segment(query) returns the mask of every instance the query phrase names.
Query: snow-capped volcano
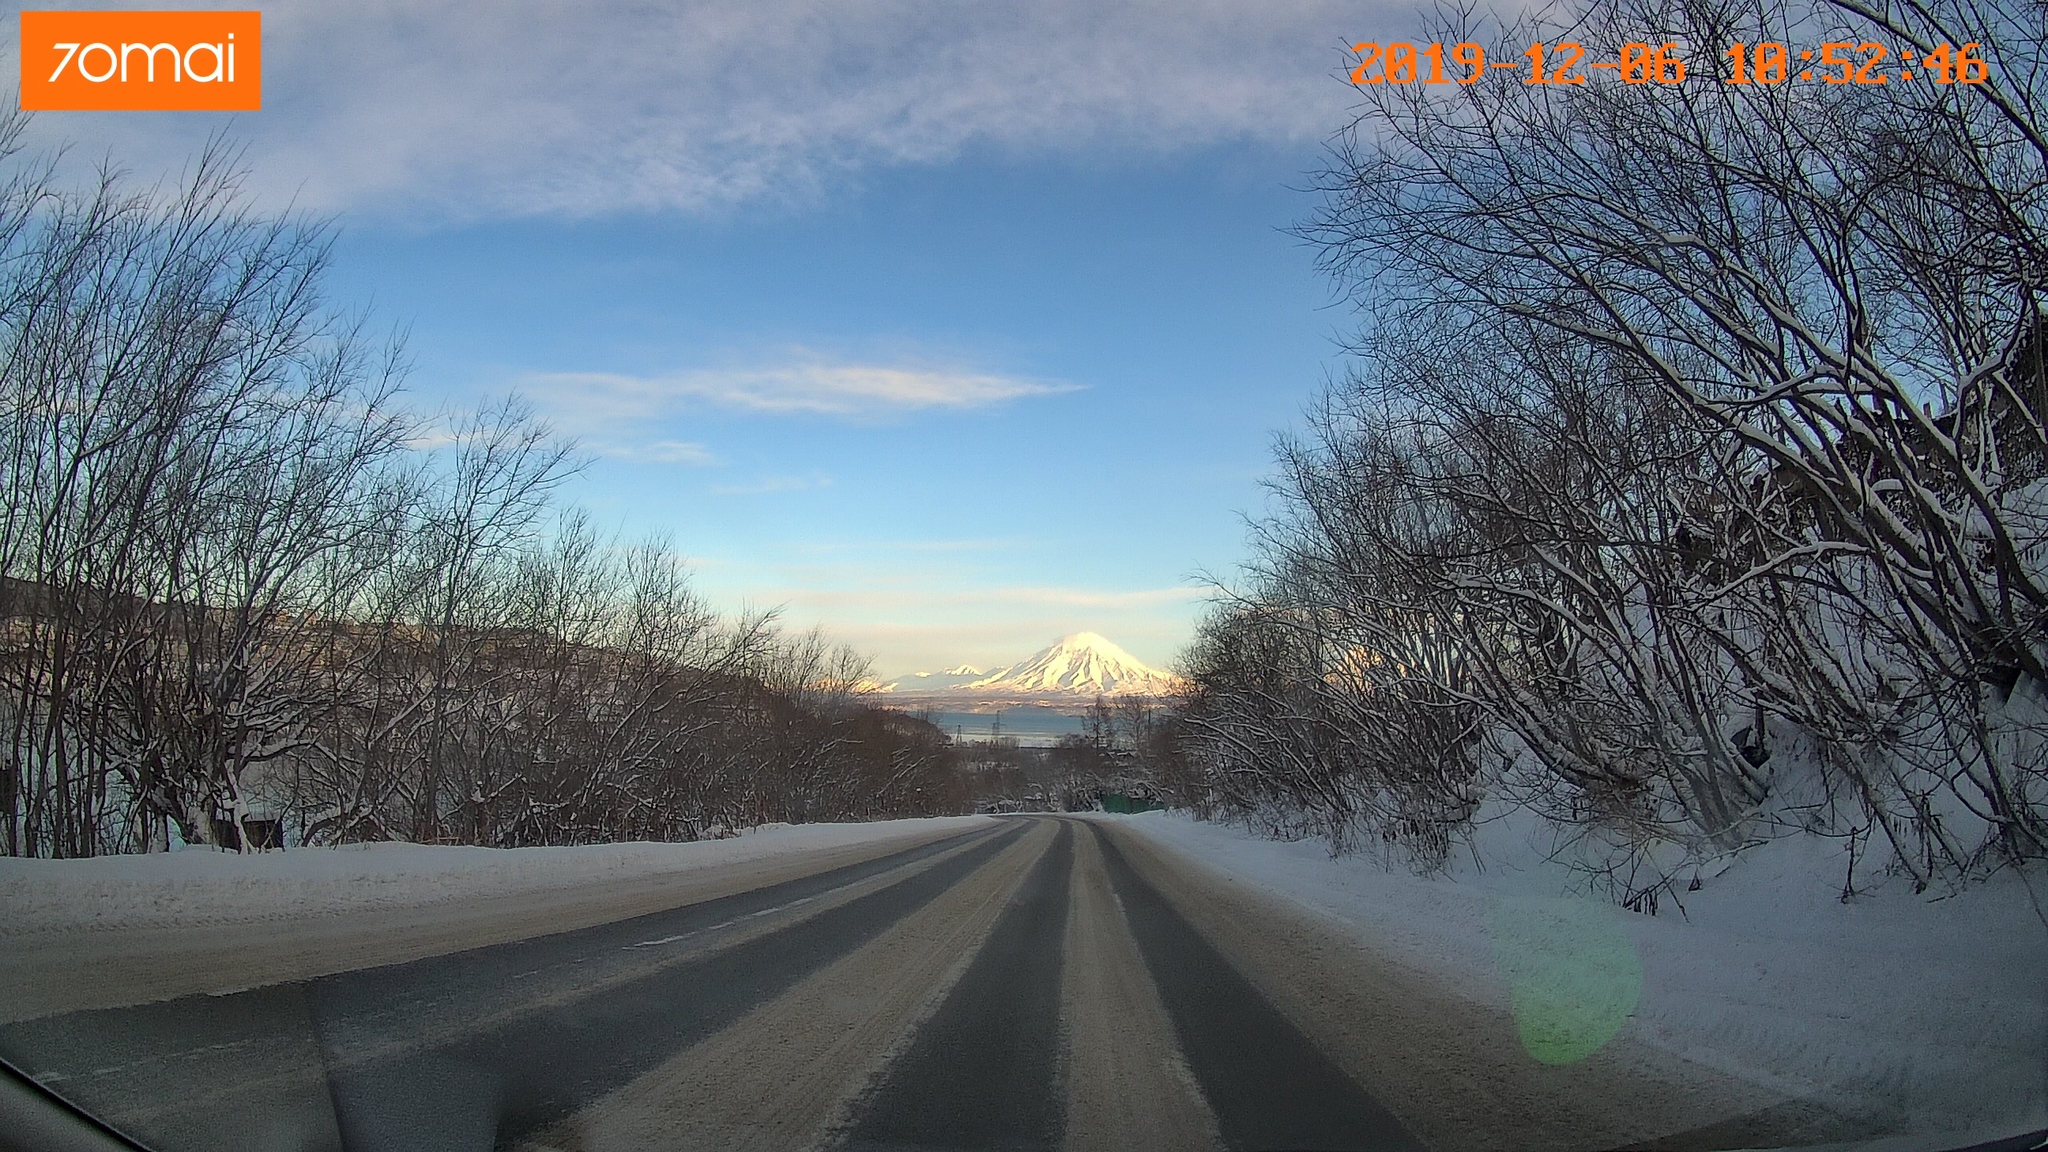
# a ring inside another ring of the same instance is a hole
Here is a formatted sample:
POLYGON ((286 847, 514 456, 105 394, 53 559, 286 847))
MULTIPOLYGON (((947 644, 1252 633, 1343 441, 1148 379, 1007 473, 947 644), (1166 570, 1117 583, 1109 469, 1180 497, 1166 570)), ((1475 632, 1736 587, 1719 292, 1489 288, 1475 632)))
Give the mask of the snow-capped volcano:
POLYGON ((1098 633, 1082 632, 1062 638, 1021 663, 1002 668, 962 686, 965 691, 1019 695, 1159 695, 1171 690, 1171 676, 1149 667, 1098 633))
POLYGON ((1096 696, 1163 695, 1173 691, 1174 677, 1146 665, 1098 633, 1084 632, 1065 637, 1025 660, 984 673, 966 664, 938 673, 918 672, 876 687, 881 691, 919 697, 946 696, 958 701, 1036 700, 1073 702, 1092 701, 1096 696))

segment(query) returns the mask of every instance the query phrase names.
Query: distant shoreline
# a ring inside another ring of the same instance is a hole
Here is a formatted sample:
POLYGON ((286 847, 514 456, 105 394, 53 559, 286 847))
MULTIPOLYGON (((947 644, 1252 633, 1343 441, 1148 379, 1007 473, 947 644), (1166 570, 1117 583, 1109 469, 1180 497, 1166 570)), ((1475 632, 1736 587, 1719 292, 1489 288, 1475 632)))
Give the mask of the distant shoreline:
POLYGON ((891 705, 892 709, 926 717, 956 743, 987 741, 998 737, 1015 741, 1019 747, 1036 748, 1053 747, 1064 736, 1084 734, 1086 727, 1085 717, 1077 711, 1066 711, 1026 704, 1007 708, 978 711, 903 709, 891 705))
POLYGON ((1112 704, 1135 701, 1159 704, 1168 698, 1159 695, 1134 693, 1112 694, 1035 695, 990 696, 979 694, 918 694, 895 692, 870 693, 867 699, 875 706, 912 714, 925 710, 942 711, 952 713, 984 714, 1015 709, 1040 709, 1065 715, 1084 716, 1099 699, 1112 704))

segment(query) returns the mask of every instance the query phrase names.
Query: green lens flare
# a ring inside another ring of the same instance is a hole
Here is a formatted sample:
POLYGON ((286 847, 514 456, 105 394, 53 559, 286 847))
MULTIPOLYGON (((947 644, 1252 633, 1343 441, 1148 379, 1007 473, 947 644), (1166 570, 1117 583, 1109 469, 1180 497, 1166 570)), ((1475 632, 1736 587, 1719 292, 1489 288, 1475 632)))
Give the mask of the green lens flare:
POLYGON ((1521 1042, 1531 1057, 1548 1065, 1570 1064, 1588 1057, 1614 1038, 1639 1003, 1643 975, 1639 952, 1610 908, 1570 901, 1518 901, 1494 901, 1486 920, 1497 963, 1509 986, 1512 1010, 1521 1042))

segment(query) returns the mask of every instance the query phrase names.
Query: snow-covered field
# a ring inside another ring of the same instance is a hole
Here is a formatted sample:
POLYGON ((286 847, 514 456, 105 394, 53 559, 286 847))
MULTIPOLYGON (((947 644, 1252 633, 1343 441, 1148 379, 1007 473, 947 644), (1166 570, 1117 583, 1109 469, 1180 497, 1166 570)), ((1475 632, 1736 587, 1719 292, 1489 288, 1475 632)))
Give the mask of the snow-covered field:
POLYGON ((1910 1130, 2004 1134, 2048 1126, 2048 931, 2033 894, 2048 897, 2048 872, 2025 877, 2010 870, 1955 897, 1916 896, 1905 883, 1883 883, 1846 904, 1839 899, 1844 862, 1839 848, 1813 838, 1789 838, 1752 849, 1653 918, 1572 893, 1574 879, 1547 858, 1543 830, 1506 820, 1489 828, 1477 850, 1439 877, 1419 877, 1357 856, 1332 859, 1320 841, 1280 843, 1169 813, 1106 818, 1349 929, 1365 946, 1513 1011, 1525 1046, 1539 1061, 1569 1063, 1618 1035, 1632 1038, 1795 1097, 1910 1130))
POLYGON ((677 844, 637 843, 550 848, 499 849, 378 843, 241 855, 201 849, 59 861, 0 857, 0 936, 228 924, 344 915, 538 893, 701 870, 786 855, 961 831, 988 821, 984 816, 874 822, 765 826, 736 837, 677 844))

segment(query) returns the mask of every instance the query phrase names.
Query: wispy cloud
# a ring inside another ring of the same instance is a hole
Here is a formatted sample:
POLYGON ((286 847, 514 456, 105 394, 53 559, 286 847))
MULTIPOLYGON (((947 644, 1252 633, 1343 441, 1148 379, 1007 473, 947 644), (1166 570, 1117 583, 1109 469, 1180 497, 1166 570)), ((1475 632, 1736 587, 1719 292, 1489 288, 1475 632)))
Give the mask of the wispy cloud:
POLYGON ((959 538, 939 539, 806 541, 796 546, 796 552, 808 554, 834 554, 857 553, 868 555, 898 553, 977 553, 1014 550, 1031 545, 1032 541, 1024 537, 996 537, 992 538, 959 538))
MULTIPOLYGON (((666 437, 662 434, 693 410, 711 409, 768 415, 808 415, 857 420, 881 419, 928 410, 968 410, 1080 390, 1076 385, 964 370, 833 361, 802 352, 777 365, 687 370, 657 376, 596 372, 533 372, 514 377, 508 385, 531 400, 557 431, 577 438, 591 454, 625 461, 710 467, 725 463, 715 449, 701 442, 666 437)), ((797 485, 786 483, 777 488, 726 488, 722 492, 786 490, 797 485)))
MULTIPOLYGON (((1125 0, 1119 3, 900 4, 885 0, 734 0, 656 5, 497 0, 274 0, 264 5, 265 111, 235 123, 251 140, 262 191, 307 207, 450 218, 598 214, 623 210, 711 210, 752 199, 800 199, 866 165, 941 162, 978 143, 1046 150, 1093 146, 1170 150, 1230 140, 1310 141, 1336 128, 1349 98, 1340 82, 1345 42, 1394 36, 1413 21, 1412 6, 1316 0, 1125 0)), ((52 138, 85 134, 135 164, 182 159, 218 124, 214 119, 95 113, 51 115, 36 130, 52 138)))
POLYGON ((609 373, 534 373, 516 382, 522 392, 576 406, 590 412, 639 418, 674 411, 694 403, 766 413, 809 413, 840 416, 873 416, 924 409, 968 409, 986 407, 1017 399, 1076 391, 1078 386, 979 373, 816 361, 761 368, 695 370, 660 376, 637 376, 609 373))
POLYGON ((799 350, 777 363, 645 375, 599 372, 533 372, 511 379, 508 386, 529 398, 558 431, 578 438, 585 449, 599 456, 638 462, 715 466, 724 462, 709 444, 663 436, 677 422, 697 410, 875 420, 930 410, 961 411, 1077 391, 1077 385, 960 369, 837 361, 799 350))
POLYGON ((630 461, 708 467, 719 465, 724 461, 702 443, 671 440, 656 440, 642 444, 626 443, 621 444, 593 440, 584 446, 596 454, 630 461))
POLYGON ((753 590, 765 601, 786 604, 792 622, 827 621, 834 633, 875 656, 879 670, 891 675, 950 666, 964 661, 982 666, 1021 659, 1061 636, 1084 630, 1100 632, 1148 662, 1164 668, 1185 643, 1207 593, 1187 586, 1128 590, 1032 585, 948 590, 907 579, 897 588, 823 589, 811 586, 753 590))
POLYGON ((708 553, 698 557, 702 590, 717 604, 781 605, 786 623, 802 628, 817 623, 875 658, 877 669, 889 675, 954 666, 963 661, 981 666, 1020 659, 1062 636, 1085 630, 1103 634, 1147 662, 1164 668, 1185 644, 1211 593, 1196 583, 1123 583, 1105 574, 1100 583, 1048 544, 999 549, 1000 556, 974 547, 984 541, 941 537, 928 540, 877 540, 868 548, 848 547, 824 556, 815 544, 708 553))
POLYGON ((1123 611, 1197 602, 1207 598, 1208 589, 1191 586, 1133 590, 1104 590, 1049 586, 1014 586, 947 591, 908 588, 839 590, 808 588, 783 589, 781 593, 817 606, 851 614, 895 610, 949 608, 979 608, 992 605, 1049 607, 1067 609, 1123 611))

